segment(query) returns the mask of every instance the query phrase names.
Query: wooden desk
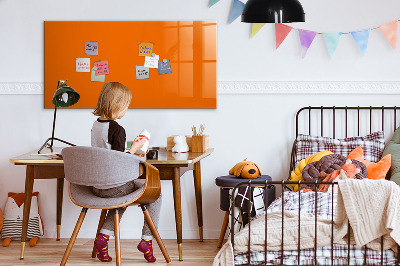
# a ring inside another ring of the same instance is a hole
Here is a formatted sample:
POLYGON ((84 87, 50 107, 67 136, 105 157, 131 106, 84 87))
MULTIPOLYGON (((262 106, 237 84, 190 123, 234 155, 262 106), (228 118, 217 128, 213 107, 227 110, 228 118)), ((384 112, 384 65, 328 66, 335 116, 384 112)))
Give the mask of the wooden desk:
MULTIPOLYGON (((157 160, 147 160, 147 162, 158 168, 161 180, 171 180, 173 184, 173 190, 175 214, 179 260, 182 260, 182 221, 181 198, 180 178, 187 170, 193 170, 194 185, 197 211, 200 241, 203 241, 203 227, 202 204, 201 179, 201 174, 200 161, 212 153, 214 149, 210 149, 203 153, 187 153, 177 154, 161 149, 157 160)), ((36 155, 37 151, 33 151, 11 159, 10 162, 16 165, 26 165, 25 193, 21 242, 21 253, 20 258, 24 259, 24 252, 25 248, 28 223, 34 179, 44 179, 57 178, 57 240, 60 240, 60 235, 62 208, 64 179, 63 160, 52 156, 42 156, 36 155)), ((61 148, 54 148, 54 151, 60 153, 61 148)), ((51 152, 48 150, 43 150, 42 153, 51 152)))

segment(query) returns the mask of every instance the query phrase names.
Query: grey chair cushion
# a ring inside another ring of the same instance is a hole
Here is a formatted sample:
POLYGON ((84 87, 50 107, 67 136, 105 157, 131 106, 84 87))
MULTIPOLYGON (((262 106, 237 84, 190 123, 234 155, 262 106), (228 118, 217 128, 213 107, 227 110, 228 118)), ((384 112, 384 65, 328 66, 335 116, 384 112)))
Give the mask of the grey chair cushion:
POLYGON ((77 146, 73 147, 63 148, 62 153, 64 164, 65 179, 72 183, 85 186, 93 186, 99 188, 106 188, 119 186, 139 177, 139 163, 144 161, 145 159, 134 155, 118 151, 110 150, 104 148, 90 147, 77 146))
MULTIPOLYGON (((101 208, 108 207, 117 206, 131 201, 137 197, 143 190, 144 186, 128 195, 122 197, 110 198, 103 198, 96 196, 92 193, 92 187, 88 186, 79 185, 70 183, 70 195, 73 200, 78 204, 84 206, 88 206, 96 208, 97 207, 101 208)), ((145 180, 137 180, 134 182, 145 182, 145 180)))

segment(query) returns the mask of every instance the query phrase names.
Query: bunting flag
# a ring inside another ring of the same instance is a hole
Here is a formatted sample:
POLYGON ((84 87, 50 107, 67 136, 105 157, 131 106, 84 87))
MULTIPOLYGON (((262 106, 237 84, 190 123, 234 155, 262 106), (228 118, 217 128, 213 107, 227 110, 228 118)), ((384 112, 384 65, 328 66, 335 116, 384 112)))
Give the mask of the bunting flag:
POLYGON ((251 38, 253 38, 266 23, 252 23, 252 31, 251 38))
POLYGON ((397 47, 397 37, 398 25, 398 21, 392 21, 394 22, 387 23, 378 27, 380 31, 381 31, 388 41, 395 51, 397 47))
POLYGON ((309 31, 300 29, 298 30, 299 32, 300 40, 302 48, 302 58, 304 58, 307 52, 315 37, 317 33, 318 32, 309 31))
POLYGON ((293 28, 284 24, 279 23, 275 23, 276 41, 276 49, 278 49, 278 48, 290 32, 292 29, 293 28))
POLYGON ((234 0, 233 3, 232 7, 231 14, 229 21, 229 23, 231 23, 235 20, 241 15, 245 5, 244 3, 238 0, 234 0))
POLYGON ((366 49, 367 49, 370 32, 370 29, 365 29, 367 30, 357 31, 351 32, 351 33, 359 48, 363 55, 365 55, 366 49))
POLYGON ((209 7, 211 7, 215 4, 221 0, 210 0, 209 7))
POLYGON ((323 35, 327 48, 331 58, 333 58, 333 56, 337 48, 339 41, 340 38, 342 34, 338 33, 325 33, 323 35))

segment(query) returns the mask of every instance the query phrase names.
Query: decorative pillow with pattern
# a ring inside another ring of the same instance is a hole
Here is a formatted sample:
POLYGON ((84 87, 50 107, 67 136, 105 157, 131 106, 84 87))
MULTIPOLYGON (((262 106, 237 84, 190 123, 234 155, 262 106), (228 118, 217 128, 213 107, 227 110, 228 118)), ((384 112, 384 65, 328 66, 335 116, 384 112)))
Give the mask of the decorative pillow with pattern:
POLYGON ((371 162, 378 162, 381 158, 385 143, 384 140, 384 135, 383 131, 378 131, 362 137, 354 137, 342 139, 335 139, 327 137, 322 137, 299 134, 296 140, 295 153, 295 160, 296 166, 303 159, 311 155, 324 150, 328 150, 336 154, 340 154, 347 157, 349 153, 357 147, 361 146, 364 152, 364 159, 371 162))

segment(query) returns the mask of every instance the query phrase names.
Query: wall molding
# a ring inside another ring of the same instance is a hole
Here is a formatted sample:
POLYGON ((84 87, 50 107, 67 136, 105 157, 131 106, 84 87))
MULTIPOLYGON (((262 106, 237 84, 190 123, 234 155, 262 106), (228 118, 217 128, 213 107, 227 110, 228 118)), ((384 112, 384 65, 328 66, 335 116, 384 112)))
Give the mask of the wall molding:
MULTIPOLYGON (((222 81, 217 83, 217 90, 218 94, 223 95, 248 94, 400 94, 400 81, 315 81, 247 81, 222 81)), ((40 82, 32 83, 0 83, 0 94, 43 94, 44 90, 44 84, 40 82)))

